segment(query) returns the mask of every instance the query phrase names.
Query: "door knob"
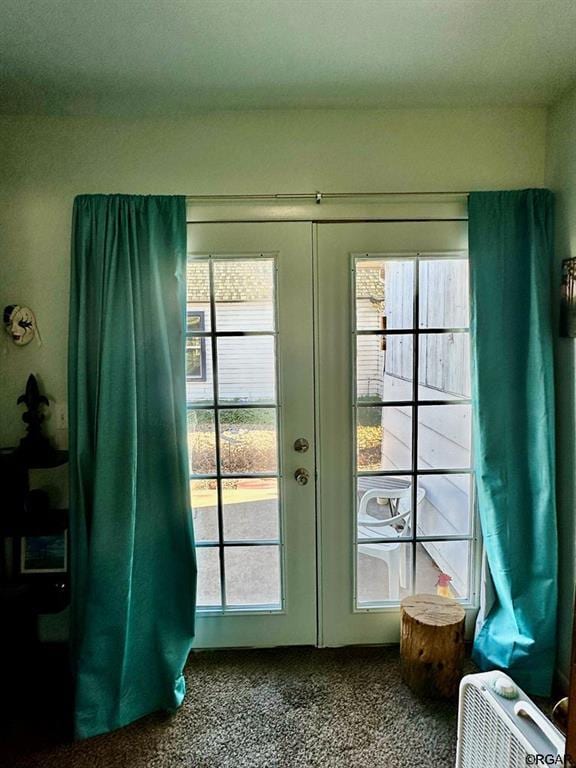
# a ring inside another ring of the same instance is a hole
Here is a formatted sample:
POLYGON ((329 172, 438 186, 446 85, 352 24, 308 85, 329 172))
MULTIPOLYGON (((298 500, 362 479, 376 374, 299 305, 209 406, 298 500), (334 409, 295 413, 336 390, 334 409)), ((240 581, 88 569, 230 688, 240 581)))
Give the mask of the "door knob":
POLYGON ((294 474, 294 478, 299 485, 303 486, 307 484, 309 480, 309 473, 306 469, 302 468, 297 468, 294 474))
POLYGON ((293 447, 296 452, 303 453, 307 452, 309 448, 309 441, 304 438, 298 438, 295 442, 293 447))

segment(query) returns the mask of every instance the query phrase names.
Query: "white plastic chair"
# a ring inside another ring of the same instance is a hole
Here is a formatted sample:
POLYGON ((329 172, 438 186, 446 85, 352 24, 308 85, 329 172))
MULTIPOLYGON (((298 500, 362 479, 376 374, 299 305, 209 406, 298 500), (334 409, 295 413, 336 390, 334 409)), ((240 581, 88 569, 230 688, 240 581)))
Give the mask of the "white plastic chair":
MULTIPOLYGON (((406 488, 391 489, 373 488, 364 492, 360 500, 357 523, 358 529, 358 552, 385 560, 388 569, 389 579, 389 596, 391 600, 398 601, 400 594, 400 588, 406 589, 408 585, 407 580, 406 557, 401 555, 401 544, 404 537, 402 535, 410 523, 411 513, 410 507, 402 509, 406 502, 406 488), (390 517, 382 520, 367 514, 367 506, 372 499, 387 500, 391 509, 397 512, 390 517), (373 543, 362 543, 360 536, 364 538, 383 538, 396 539, 396 541, 373 543)), ((424 488, 419 488, 417 494, 417 505, 423 500, 425 493, 424 488)))

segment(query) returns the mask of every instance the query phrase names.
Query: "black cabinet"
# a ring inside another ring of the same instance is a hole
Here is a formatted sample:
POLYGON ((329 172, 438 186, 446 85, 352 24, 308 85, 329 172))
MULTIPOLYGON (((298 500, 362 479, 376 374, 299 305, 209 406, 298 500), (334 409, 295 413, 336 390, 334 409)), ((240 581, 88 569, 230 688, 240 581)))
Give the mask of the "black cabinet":
POLYGON ((16 452, 0 454, 0 538, 2 542, 0 569, 0 603, 11 609, 17 608, 37 614, 60 612, 69 602, 69 557, 68 510, 51 509, 47 496, 42 491, 29 489, 29 470, 51 468, 68 463, 67 451, 55 451, 46 461, 28 461, 16 452))
POLYGON ((51 509, 46 494, 29 488, 29 472, 33 469, 47 469, 65 465, 69 459, 66 451, 57 451, 46 461, 28 461, 16 452, 0 452, 0 607, 2 630, 0 634, 0 672, 3 682, 0 694, 0 727, 5 738, 11 735, 20 737, 29 729, 38 735, 46 726, 53 735, 67 736, 69 732, 71 701, 70 674, 66 644, 39 643, 38 623, 40 614, 59 613, 68 606, 70 597, 69 572, 68 509, 51 509))

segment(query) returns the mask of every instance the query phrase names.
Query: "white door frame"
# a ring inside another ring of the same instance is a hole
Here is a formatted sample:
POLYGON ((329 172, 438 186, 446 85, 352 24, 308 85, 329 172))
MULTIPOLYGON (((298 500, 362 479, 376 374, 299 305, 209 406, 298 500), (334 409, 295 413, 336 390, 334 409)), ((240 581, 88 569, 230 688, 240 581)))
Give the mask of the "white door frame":
MULTIPOLYGON (((307 222, 313 224, 342 222, 359 223, 363 222, 434 221, 468 221, 467 193, 442 194, 408 194, 399 193, 392 196, 353 197, 316 203, 294 200, 275 200, 259 201, 251 200, 195 202, 191 200, 187 206, 187 223, 215 223, 292 221, 307 222)), ((322 479, 318 474, 316 483, 317 647, 324 647, 332 643, 324 637, 324 612, 322 582, 322 543, 321 484, 322 479)), ((314 289, 315 420, 316 466, 321 466, 319 404, 318 346, 319 342, 317 317, 318 307, 318 257, 317 226, 313 226, 312 252, 314 289)), ((478 608, 476 604, 465 606, 467 635, 472 636, 478 608)), ((475 579, 479 579, 483 548, 481 543, 476 548, 474 559, 475 579)))

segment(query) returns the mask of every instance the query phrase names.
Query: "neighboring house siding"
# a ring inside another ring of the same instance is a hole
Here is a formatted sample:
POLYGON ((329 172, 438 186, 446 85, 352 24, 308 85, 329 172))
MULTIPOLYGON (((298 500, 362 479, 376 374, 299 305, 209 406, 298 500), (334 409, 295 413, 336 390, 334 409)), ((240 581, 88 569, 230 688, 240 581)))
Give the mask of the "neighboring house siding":
MULTIPOLYGON (((215 259, 212 263, 212 285, 215 301, 215 322, 217 332, 269 332, 275 329, 274 306, 275 266, 273 258, 239 258, 215 259)), ((220 403, 259 403, 276 401, 276 360, 274 335, 221 337, 217 339, 218 352, 218 395, 220 403)), ((189 313, 204 312, 204 331, 211 330, 210 299, 210 266, 207 259, 189 259, 187 270, 187 309, 189 313)), ((187 393, 189 403, 211 402, 213 395, 212 347, 210 337, 202 341, 205 349, 205 380, 198 380, 189 375, 187 379, 187 393)))
MULTIPOLYGON (((258 337, 244 337, 218 338, 218 354, 219 366, 218 377, 220 401, 225 401, 241 403, 258 402, 275 403, 276 396, 274 336, 260 336, 258 337)), ((234 307, 230 305, 230 312, 234 312, 234 307)))
MULTIPOLYGON (((253 402, 274 402, 276 385, 274 343, 274 336, 246 336, 244 337, 220 337, 218 341, 218 379, 220 400, 240 403, 253 402)), ((217 325, 219 331, 241 330, 246 331, 259 331, 273 327, 272 310, 267 302, 224 302, 217 305, 217 325)), ((189 380, 187 385, 189 402, 211 401, 212 397, 212 352, 210 339, 205 339, 206 356, 206 381, 189 380)), ((188 303, 188 310, 209 313, 209 306, 204 303, 188 303)))
MULTIPOLYGON (((383 381, 384 353, 381 349, 381 338, 377 336, 359 336, 357 346, 356 374, 357 378, 357 395, 359 399, 367 396, 381 398, 383 394, 383 381)), ((357 320, 359 327, 372 327, 379 322, 380 315, 377 307, 367 298, 358 298, 357 303, 357 320)))

